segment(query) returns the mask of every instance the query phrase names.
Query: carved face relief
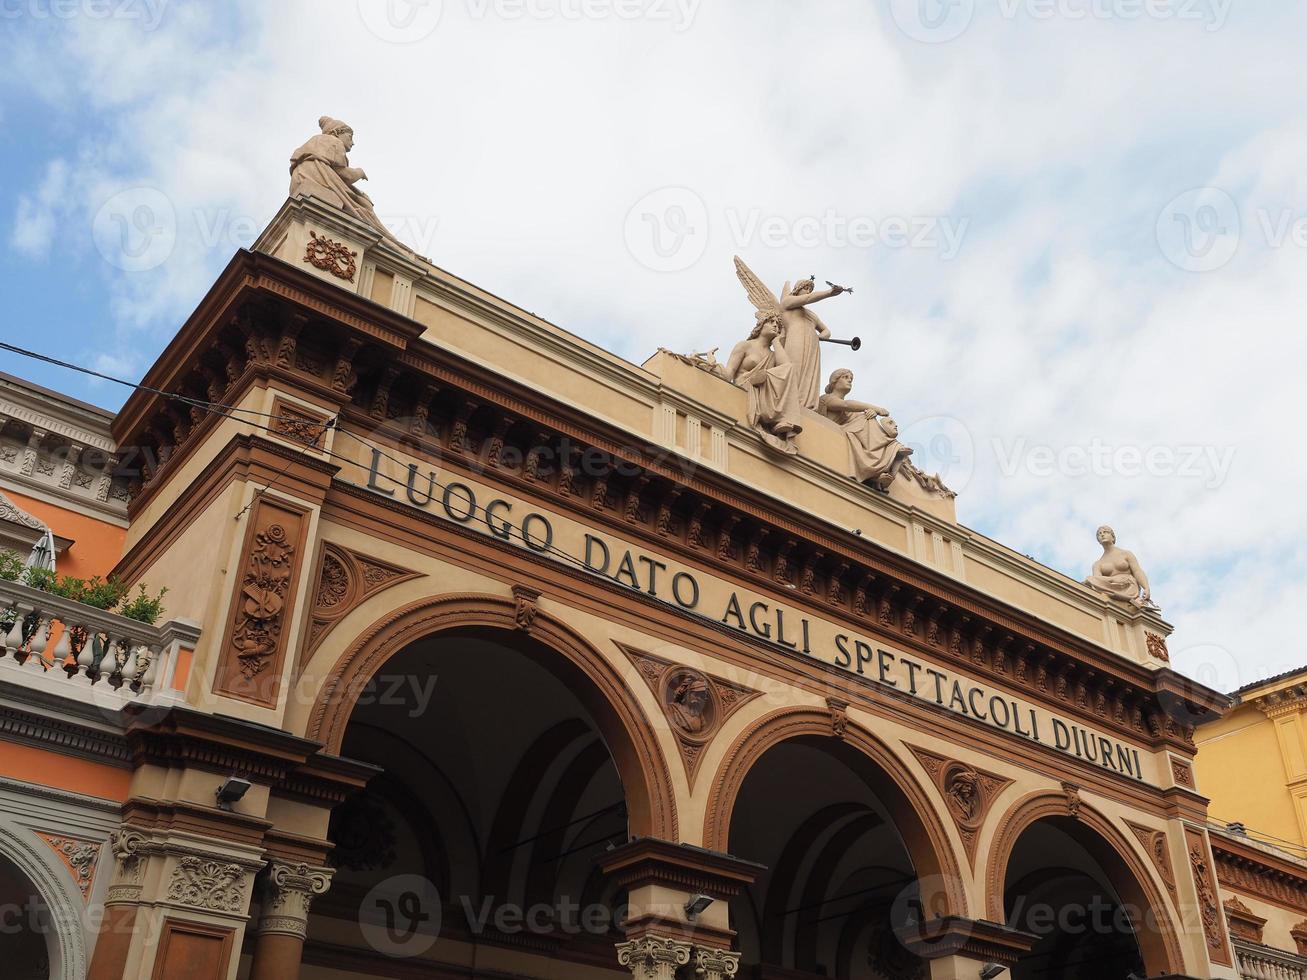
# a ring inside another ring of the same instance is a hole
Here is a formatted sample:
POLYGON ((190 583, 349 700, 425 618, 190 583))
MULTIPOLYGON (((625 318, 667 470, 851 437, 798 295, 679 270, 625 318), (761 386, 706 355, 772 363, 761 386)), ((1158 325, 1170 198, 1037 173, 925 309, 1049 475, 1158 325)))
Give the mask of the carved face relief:
POLYGON ((969 767, 959 766, 950 770, 945 777, 946 792, 948 804, 957 819, 965 825, 974 821, 980 804, 979 793, 979 775, 969 767))
POLYGON ((664 688, 664 696, 672 721, 687 735, 696 736, 711 731, 715 722, 716 712, 707 679, 700 672, 687 668, 669 673, 664 688))
POLYGON ((885 434, 891 438, 897 438, 899 435, 899 429, 896 421, 892 418, 887 416, 879 420, 881 427, 885 434))

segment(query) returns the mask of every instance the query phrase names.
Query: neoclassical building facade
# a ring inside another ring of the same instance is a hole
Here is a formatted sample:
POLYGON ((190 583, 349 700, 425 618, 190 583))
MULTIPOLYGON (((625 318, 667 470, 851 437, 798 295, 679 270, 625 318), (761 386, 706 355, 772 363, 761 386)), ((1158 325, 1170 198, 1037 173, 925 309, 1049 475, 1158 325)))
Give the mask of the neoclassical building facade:
POLYGON ((1049 569, 957 523, 951 493, 913 469, 867 485, 857 475, 895 452, 855 431, 837 417, 799 407, 797 434, 713 361, 661 352, 637 367, 436 267, 337 206, 297 195, 225 270, 120 411, 111 417, 12 381, 0 469, 18 542, 47 522, 78 569, 167 590, 162 621, 150 626, 15 582, 0 583, 9 615, 0 683, 0 874, 18 977, 154 980, 409 978, 652 978, 1303 977, 1291 922, 1307 918, 1307 866, 1212 825, 1194 766, 1196 728, 1221 718, 1230 702, 1169 669, 1166 623, 1150 603, 1121 601, 1049 569), (54 443, 102 449, 93 469, 54 443), (105 539, 71 532, 76 518, 100 522, 105 539))

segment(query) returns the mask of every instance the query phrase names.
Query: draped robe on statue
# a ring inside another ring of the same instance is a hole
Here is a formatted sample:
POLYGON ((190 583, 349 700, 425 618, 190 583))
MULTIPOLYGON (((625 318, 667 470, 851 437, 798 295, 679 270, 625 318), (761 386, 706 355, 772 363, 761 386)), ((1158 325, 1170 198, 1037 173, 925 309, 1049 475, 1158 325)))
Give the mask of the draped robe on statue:
POLYGON ((863 411, 842 412, 826 411, 827 416, 842 426, 849 440, 855 478, 860 482, 872 484, 879 482, 882 476, 888 475, 905 448, 901 442, 887 433, 878 420, 870 417, 863 411))
POLYGON ((372 226, 394 242, 394 237, 376 215, 370 197, 352 185, 363 176, 363 170, 348 166, 347 150, 341 140, 335 135, 324 133, 312 137, 291 156, 291 173, 290 196, 313 196, 372 226))
POLYGON ((794 364, 777 365, 774 351, 769 352, 753 369, 739 373, 734 382, 745 390, 748 397, 748 423, 772 446, 788 453, 796 451, 791 441, 783 437, 785 431, 796 433, 802 430, 799 415, 800 406, 794 382, 794 364), (782 428, 782 435, 774 433, 778 426, 782 428))
POLYGON ((783 346, 793 366, 793 384, 800 407, 817 411, 821 389, 821 365, 820 342, 815 317, 802 307, 792 309, 783 309, 782 320, 785 326, 783 346))

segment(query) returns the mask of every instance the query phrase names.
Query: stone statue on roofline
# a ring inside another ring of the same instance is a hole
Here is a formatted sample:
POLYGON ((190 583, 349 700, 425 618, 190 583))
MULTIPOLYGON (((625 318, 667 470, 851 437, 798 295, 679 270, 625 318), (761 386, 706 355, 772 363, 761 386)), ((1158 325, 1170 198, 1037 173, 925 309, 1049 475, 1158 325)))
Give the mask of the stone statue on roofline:
POLYGON ((898 441, 899 429, 886 408, 848 398, 852 390, 853 372, 847 369, 837 369, 831 376, 817 407, 820 413, 840 425, 848 436, 854 479, 886 492, 913 451, 898 441))
POLYGON ((726 379, 744 389, 748 398, 748 422, 767 444, 789 455, 798 453, 793 440, 802 429, 798 396, 794 381, 794 366, 779 338, 782 325, 778 312, 759 310, 756 315, 756 324, 748 338, 735 346, 725 368, 726 379))
POLYGON ((348 155, 354 144, 352 128, 343 121, 323 115, 318 121, 322 133, 312 137, 293 153, 290 160, 290 196, 312 196, 371 226, 390 242, 408 251, 383 224, 376 214, 371 199, 355 186, 358 181, 368 179, 364 170, 349 166, 348 155))
POLYGON ((913 450, 899 441, 899 428, 887 408, 850 398, 854 376, 852 370, 841 368, 833 372, 819 401, 818 412, 842 427, 849 441, 852 478, 885 493, 900 479, 916 485, 918 491, 933 497, 953 498, 957 495, 944 485, 938 474, 927 475, 910 461, 913 450))
POLYGON ((774 313, 780 318, 780 342, 793 368, 793 385, 801 408, 816 411, 819 405, 821 368, 820 341, 830 338, 831 332, 816 314, 808 308, 812 304, 848 291, 843 287, 831 284, 827 290, 816 291, 814 278, 809 277, 792 284, 786 281, 779 299, 736 255, 734 259, 737 275, 750 300, 759 312, 774 313))
POLYGON ((1114 529, 1105 525, 1098 528, 1096 535, 1104 554, 1094 563, 1091 575, 1083 581, 1086 586, 1105 596, 1129 603, 1137 608, 1147 610, 1158 610, 1158 605, 1152 601, 1149 582, 1134 553, 1118 546, 1114 529))

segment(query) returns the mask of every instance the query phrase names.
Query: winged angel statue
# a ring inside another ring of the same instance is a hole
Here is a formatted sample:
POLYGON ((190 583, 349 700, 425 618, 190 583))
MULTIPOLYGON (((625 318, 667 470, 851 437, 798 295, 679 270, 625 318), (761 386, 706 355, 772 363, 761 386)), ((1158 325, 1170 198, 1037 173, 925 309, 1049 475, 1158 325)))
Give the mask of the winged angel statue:
POLYGON ((737 256, 735 262, 737 274, 756 310, 756 323, 748 338, 735 346, 726 364, 725 373, 728 380, 745 389, 748 396, 748 422, 772 447, 789 454, 798 453, 793 439, 802 429, 799 419, 801 406, 796 379, 796 367, 781 338, 785 328, 780 302, 737 256))

